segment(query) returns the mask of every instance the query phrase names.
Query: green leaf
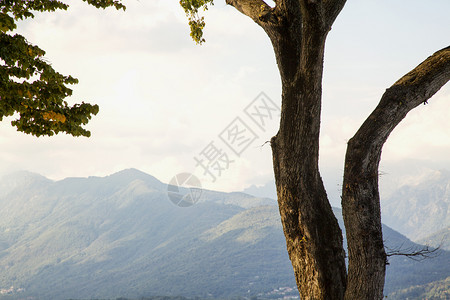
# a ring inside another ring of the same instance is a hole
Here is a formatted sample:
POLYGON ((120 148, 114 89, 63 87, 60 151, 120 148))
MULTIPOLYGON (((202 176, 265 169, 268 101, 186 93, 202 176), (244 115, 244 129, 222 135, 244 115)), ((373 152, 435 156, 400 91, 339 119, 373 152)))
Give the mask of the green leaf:
POLYGON ((198 44, 201 44, 206 41, 203 37, 203 31, 205 24, 204 17, 199 15, 199 10, 201 9, 204 11, 208 9, 208 6, 213 5, 213 0, 180 0, 180 5, 184 10, 188 19, 188 23, 190 27, 191 32, 190 34, 193 40, 198 44))
MULTIPOLYGON (((85 103, 70 105, 64 99, 73 94, 68 85, 78 84, 78 80, 70 75, 66 76, 59 73, 44 59, 45 52, 37 46, 30 44, 22 35, 9 33, 16 28, 16 20, 33 17, 35 12, 52 12, 58 9, 67 9, 68 5, 62 1, 52 0, 0 0, 0 121, 6 116, 11 116, 17 113, 19 117, 10 123, 19 131, 37 136, 45 135, 50 136, 62 132, 76 136, 90 136, 90 132, 82 127, 100 110, 98 106, 85 103)), ((98 8, 114 7, 125 10, 125 6, 118 0, 82 0, 98 8)))

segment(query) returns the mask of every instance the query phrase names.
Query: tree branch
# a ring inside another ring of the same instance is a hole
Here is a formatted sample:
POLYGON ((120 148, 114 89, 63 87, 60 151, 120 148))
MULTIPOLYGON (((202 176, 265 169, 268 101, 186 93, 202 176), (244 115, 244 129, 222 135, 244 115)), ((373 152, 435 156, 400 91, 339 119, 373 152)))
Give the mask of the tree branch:
POLYGON ((346 2, 346 0, 326 0, 324 4, 326 22, 330 30, 332 25, 339 14, 343 8, 346 2))
MULTIPOLYGON (((303 27, 307 27, 312 29, 310 31, 313 36, 317 32, 323 32, 325 28, 325 24, 324 11, 323 2, 314 0, 300 0, 300 5, 302 13, 303 21, 303 27)), ((306 37, 310 35, 309 33, 306 33, 306 37)))
POLYGON ((386 255, 387 257, 394 256, 404 256, 409 258, 415 261, 421 261, 426 259, 431 258, 437 257, 440 253, 441 252, 437 252, 440 250, 440 246, 436 248, 431 248, 427 245, 421 249, 417 250, 417 248, 412 247, 402 250, 399 248, 395 249, 391 249, 387 247, 385 247, 387 251, 386 250, 386 255))
POLYGON ((450 46, 435 53, 414 69, 399 80, 385 92, 378 105, 366 120, 354 136, 349 140, 345 160, 342 202, 343 214, 347 237, 349 255, 348 276, 348 282, 345 299, 374 299, 371 286, 360 286, 360 282, 371 282, 379 292, 378 298, 382 299, 382 289, 384 280, 386 257, 382 233, 378 179, 378 169, 383 146, 391 132, 412 109, 425 102, 439 90, 444 84, 450 80, 450 46))
POLYGON ((268 4, 261 0, 226 0, 226 4, 230 5, 236 8, 240 12, 245 15, 249 17, 258 24, 263 27, 267 24, 278 24, 279 21, 277 16, 275 14, 273 9, 268 4))
POLYGON ((360 157, 361 161, 372 162, 377 164, 372 166, 372 171, 378 168, 379 157, 374 160, 373 154, 378 152, 381 156, 381 149, 384 143, 392 131, 407 114, 410 110, 425 102, 430 98, 443 86, 450 80, 450 46, 438 51, 429 57, 415 68, 401 78, 389 88, 385 92, 378 105, 372 113, 366 120, 358 131, 349 143, 357 144, 365 150, 360 152, 360 157))
MULTIPOLYGON (((419 104, 425 101, 440 89, 444 84, 450 80, 450 46, 438 51, 428 58, 423 62, 396 82, 392 87, 398 86, 404 88, 405 90, 409 88, 417 90, 418 94, 414 104, 419 104)), ((411 92, 407 92, 408 95, 411 92)))
POLYGON ((308 18, 304 20, 316 28, 320 28, 327 32, 330 30, 332 25, 337 17, 344 6, 347 0, 327 0, 323 1, 311 0, 301 0, 302 12, 303 17, 308 18))

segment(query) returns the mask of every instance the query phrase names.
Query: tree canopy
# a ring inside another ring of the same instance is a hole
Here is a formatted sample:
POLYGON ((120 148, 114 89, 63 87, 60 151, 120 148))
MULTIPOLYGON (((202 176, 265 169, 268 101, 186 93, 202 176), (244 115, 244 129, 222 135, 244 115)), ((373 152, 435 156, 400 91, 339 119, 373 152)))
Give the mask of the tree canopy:
MULTIPOLYGON (((76 136, 90 136, 90 132, 83 127, 99 110, 98 105, 94 105, 84 102, 70 106, 65 99, 72 95, 72 90, 67 86, 78 83, 77 79, 69 75, 64 75, 56 71, 45 57, 45 51, 29 42, 24 36, 14 32, 19 21, 29 18, 33 18, 36 12, 53 12, 57 10, 67 10, 69 5, 61 1, 47 0, 2 0, 0 4, 0 122, 6 117, 18 114, 17 118, 10 123, 19 131, 37 136, 45 135, 50 136, 62 132, 76 136)), ((82 0, 97 8, 113 7, 124 10, 125 6, 119 1, 113 0, 82 0)))

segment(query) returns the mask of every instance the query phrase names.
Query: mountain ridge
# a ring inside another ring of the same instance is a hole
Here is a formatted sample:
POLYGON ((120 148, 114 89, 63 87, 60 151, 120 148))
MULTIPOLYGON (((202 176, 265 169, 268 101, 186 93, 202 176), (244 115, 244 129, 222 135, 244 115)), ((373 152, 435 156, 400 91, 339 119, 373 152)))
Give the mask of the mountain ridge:
MULTIPOLYGON (((190 207, 182 208, 175 205, 168 198, 167 187, 156 182, 141 171, 132 170, 105 177, 93 177, 55 181, 43 181, 42 185, 30 185, 0 198, 0 290, 15 286, 16 290, 10 295, 0 295, 2 299, 14 299, 29 296, 41 299, 141 297, 152 295, 180 295, 192 297, 217 298, 247 297, 272 298, 297 295, 292 268, 288 258, 278 210, 273 200, 267 200, 272 205, 262 205, 267 201, 247 194, 205 191, 202 200, 190 207), (284 295, 273 290, 284 291, 291 289, 289 293, 284 295)), ((449 275, 442 260, 450 257, 446 251, 441 260, 419 266, 413 262, 404 262, 402 257, 391 257, 386 280, 386 293, 414 285, 427 284, 435 280, 442 280, 449 275), (414 275, 419 267, 421 276, 414 275)), ((420 247, 384 225, 387 242, 396 245, 408 245, 420 247)), ((334 210, 342 227, 340 210, 334 210)))
POLYGON ((387 198, 382 200, 382 222, 401 232, 414 241, 418 241, 445 228, 450 225, 450 171, 444 170, 431 172, 419 180, 410 184, 405 184, 394 192, 387 198))

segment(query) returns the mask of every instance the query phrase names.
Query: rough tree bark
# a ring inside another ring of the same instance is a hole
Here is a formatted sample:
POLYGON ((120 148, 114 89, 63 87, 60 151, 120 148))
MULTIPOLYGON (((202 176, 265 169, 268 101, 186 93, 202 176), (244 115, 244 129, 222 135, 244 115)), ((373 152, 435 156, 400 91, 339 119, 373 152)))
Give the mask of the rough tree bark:
POLYGON ((279 207, 289 255, 293 266, 298 288, 302 299, 343 299, 346 283, 345 254, 343 247, 342 234, 327 197, 318 168, 320 119, 322 87, 322 77, 325 39, 336 17, 346 1, 301 1, 279 0, 273 9, 261 0, 226 0, 229 4, 251 18, 265 30, 273 45, 282 81, 282 108, 280 130, 271 141, 279 207))
MULTIPOLYGON (((390 132, 406 113, 414 107, 412 103, 421 103, 434 93, 436 89, 406 88, 414 85, 416 74, 407 75, 409 79, 400 80, 383 96, 380 112, 374 115, 363 125, 361 133, 350 141, 347 157, 343 206, 346 223, 350 257, 349 276, 347 280, 342 234, 327 197, 318 168, 320 122, 324 49, 326 37, 346 0, 276 0, 273 8, 261 0, 225 0, 228 4, 249 17, 264 29, 272 42, 282 82, 282 100, 280 129, 271 142, 279 208, 289 256, 292 263, 301 299, 382 299, 386 258, 382 240, 377 175, 379 155, 382 145, 390 132), (406 95, 413 100, 398 100, 399 95, 406 95)), ((432 84, 427 81, 418 85, 439 85, 436 80, 432 84)), ((431 70, 437 66, 431 65, 431 70)))
POLYGON ((381 156, 381 150, 389 135, 409 111, 425 102, 450 80, 450 46, 435 53, 414 69, 399 80, 384 93, 379 104, 348 143, 345 161, 342 202, 342 206, 347 239, 349 256, 348 279, 346 299, 382 299, 384 283, 386 259, 382 236, 379 192, 378 187, 378 169, 381 156))

